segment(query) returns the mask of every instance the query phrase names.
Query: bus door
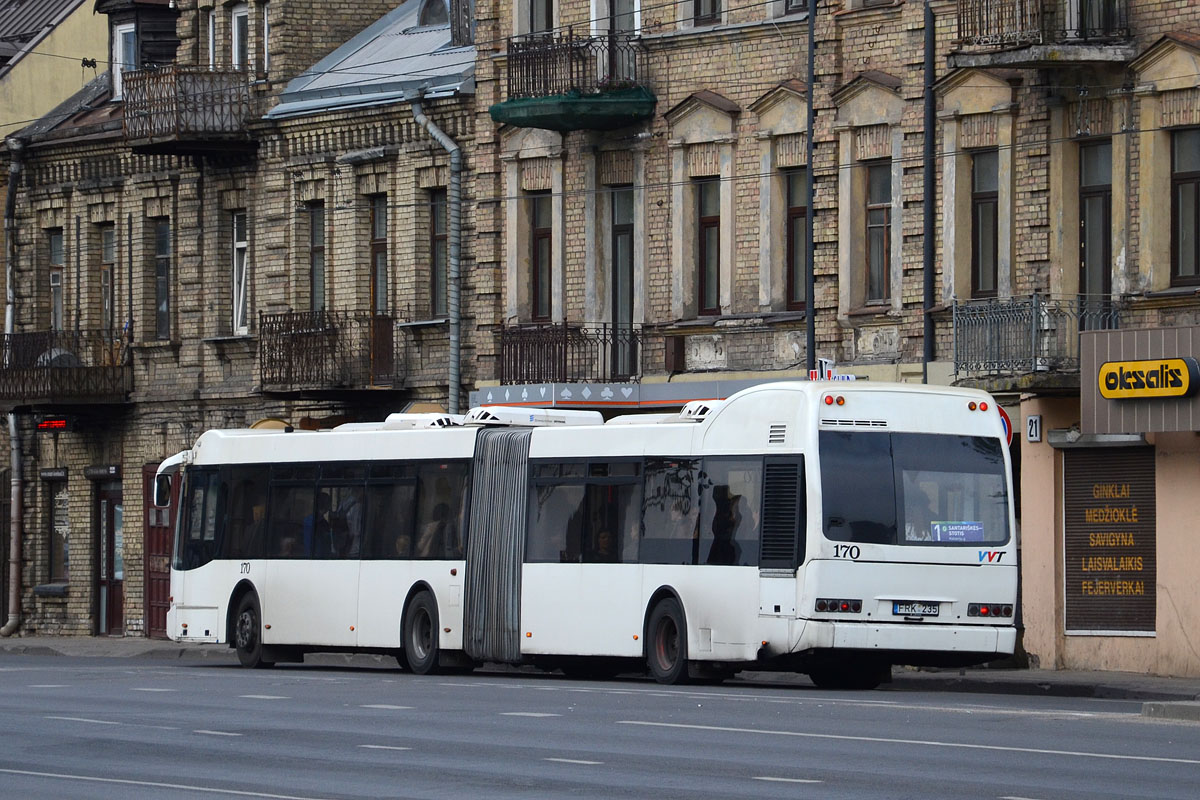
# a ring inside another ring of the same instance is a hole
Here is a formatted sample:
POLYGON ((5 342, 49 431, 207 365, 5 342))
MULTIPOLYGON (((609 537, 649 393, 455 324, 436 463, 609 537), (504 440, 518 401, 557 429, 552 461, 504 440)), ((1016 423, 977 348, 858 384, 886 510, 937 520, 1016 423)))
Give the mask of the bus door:
POLYGON ((365 493, 365 465, 339 462, 318 467, 311 465, 275 465, 269 490, 266 543, 268 560, 265 590, 260 593, 265 644, 304 644, 351 647, 357 644, 359 561, 365 493))
POLYGON ((522 644, 520 630, 520 595, 525 538, 530 430, 484 430, 477 433, 471 494, 470 531, 467 536, 463 609, 464 649, 474 660, 514 663, 521 659, 522 644))
POLYGON ((637 562, 641 513, 641 460, 546 463, 534 465, 529 504, 529 530, 522 584, 522 627, 533 635, 522 640, 525 652, 536 654, 638 656, 642 645, 629 632, 640 630, 642 614, 642 571, 637 562))

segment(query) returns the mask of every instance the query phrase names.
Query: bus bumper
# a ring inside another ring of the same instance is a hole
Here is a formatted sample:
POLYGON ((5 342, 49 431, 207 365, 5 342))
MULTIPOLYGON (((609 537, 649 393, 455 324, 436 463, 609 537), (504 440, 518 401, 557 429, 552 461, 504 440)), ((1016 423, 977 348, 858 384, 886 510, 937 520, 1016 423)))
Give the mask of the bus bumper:
POLYGON ((174 642, 214 643, 220 641, 219 608, 204 606, 182 606, 172 605, 167 614, 167 635, 174 642))
POLYGON ((793 652, 830 649, 872 650, 881 652, 894 651, 898 653, 967 653, 992 654, 996 656, 1011 655, 1015 649, 1016 631, 1014 626, 897 624, 871 624, 797 620, 798 636, 792 648, 793 652))

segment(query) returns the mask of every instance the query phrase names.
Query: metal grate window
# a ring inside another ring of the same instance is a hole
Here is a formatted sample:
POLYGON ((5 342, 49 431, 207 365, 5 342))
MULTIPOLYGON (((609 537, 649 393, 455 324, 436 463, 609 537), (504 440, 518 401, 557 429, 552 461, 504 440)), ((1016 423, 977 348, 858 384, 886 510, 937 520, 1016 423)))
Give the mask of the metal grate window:
POLYGON ((803 462, 794 460, 782 461, 768 459, 765 465, 761 538, 760 567, 765 569, 778 568, 794 569, 804 558, 803 544, 805 508, 803 489, 804 481, 803 462))

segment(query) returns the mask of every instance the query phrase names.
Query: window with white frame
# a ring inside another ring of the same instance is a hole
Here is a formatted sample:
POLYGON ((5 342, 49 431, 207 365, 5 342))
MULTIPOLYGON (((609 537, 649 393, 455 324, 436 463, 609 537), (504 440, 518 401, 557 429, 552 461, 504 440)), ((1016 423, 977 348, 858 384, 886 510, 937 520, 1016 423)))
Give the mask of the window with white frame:
POLYGON ((693 21, 695 25, 706 25, 717 24, 720 20, 722 8, 721 0, 693 0, 693 21))
POLYGON ((715 315, 721 312, 720 301, 721 255, 720 240, 721 216, 720 211, 721 183, 719 178, 708 178, 695 181, 697 220, 697 310, 700 315, 715 315))
POLYGON ((231 64, 234 70, 249 69, 249 9, 245 3, 240 3, 233 6, 230 11, 231 31, 231 64))
POLYGON ((554 26, 554 0, 528 0, 529 15, 528 20, 528 29, 530 33, 551 32, 554 26))
POLYGON ((212 9, 203 12, 205 15, 205 23, 207 34, 208 64, 210 71, 216 68, 217 43, 216 34, 216 16, 212 9))
POLYGON ((786 305, 789 310, 803 310, 806 306, 807 278, 807 212, 808 170, 804 167, 784 170, 786 193, 786 274, 785 289, 786 305))
POLYGON ((388 263, 388 201, 386 193, 369 196, 369 246, 371 270, 369 288, 369 302, 373 313, 380 316, 386 316, 389 308, 388 295, 389 276, 388 263))
POLYGON ((111 56, 111 66, 113 99, 121 99, 123 95, 123 73, 137 69, 136 26, 132 23, 113 26, 112 31, 111 56))
POLYGON ((531 257, 531 316, 534 321, 549 321, 552 313, 552 224, 553 214, 552 195, 548 192, 530 192, 528 201, 531 207, 529 216, 531 227, 530 235, 531 257))
POLYGON ((262 71, 264 75, 269 72, 270 66, 269 42, 270 40, 269 3, 264 1, 261 5, 262 9, 262 28, 260 37, 262 45, 262 71))
POLYGON ((247 334, 249 327, 249 276, 247 216, 245 211, 235 211, 231 213, 232 236, 232 330, 235 335, 247 334))
POLYGON ((49 306, 50 329, 54 331, 62 331, 64 327, 64 267, 65 263, 63 229, 59 228, 47 229, 48 268, 49 306))

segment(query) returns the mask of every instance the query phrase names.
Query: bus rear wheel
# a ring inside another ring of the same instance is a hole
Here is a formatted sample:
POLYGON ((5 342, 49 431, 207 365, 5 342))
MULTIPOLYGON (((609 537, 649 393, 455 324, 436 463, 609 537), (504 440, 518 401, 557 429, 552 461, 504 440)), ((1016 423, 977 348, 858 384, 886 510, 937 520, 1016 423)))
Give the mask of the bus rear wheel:
POLYGON ((430 592, 422 591, 416 595, 410 603, 405 613, 403 629, 404 637, 404 659, 409 669, 416 674, 430 674, 437 671, 439 661, 438 644, 438 614, 436 602, 430 592))
POLYGON ((243 596, 238 605, 234 625, 234 642, 239 661, 243 666, 251 668, 265 668, 273 666, 273 662, 264 660, 263 652, 260 605, 256 593, 250 592, 243 596))
POLYGON ((682 608, 675 598, 667 598, 657 603, 649 618, 647 628, 648 666, 655 680, 662 684, 674 685, 686 683, 688 679, 687 629, 682 608))

